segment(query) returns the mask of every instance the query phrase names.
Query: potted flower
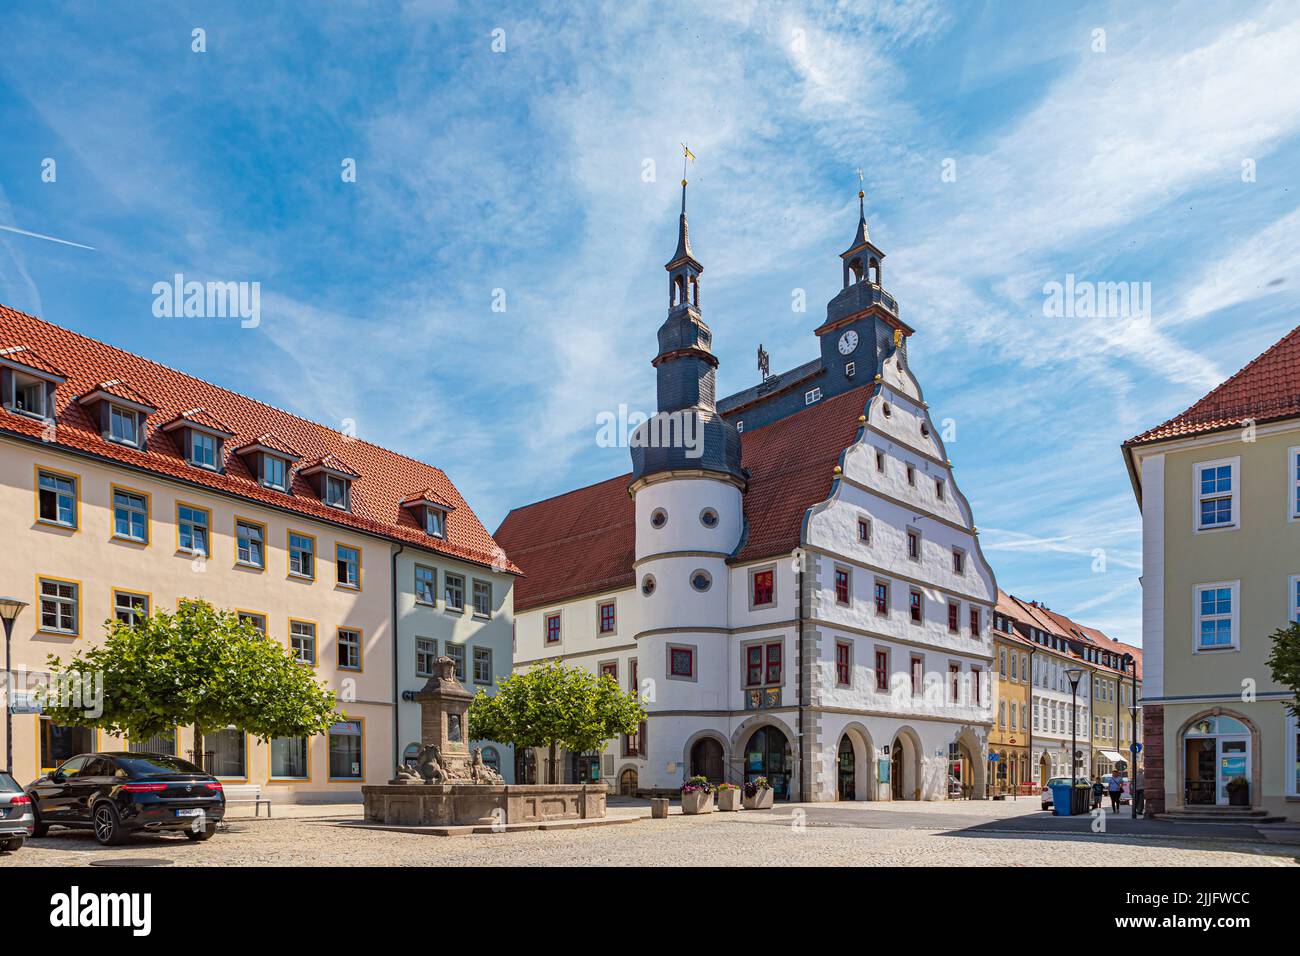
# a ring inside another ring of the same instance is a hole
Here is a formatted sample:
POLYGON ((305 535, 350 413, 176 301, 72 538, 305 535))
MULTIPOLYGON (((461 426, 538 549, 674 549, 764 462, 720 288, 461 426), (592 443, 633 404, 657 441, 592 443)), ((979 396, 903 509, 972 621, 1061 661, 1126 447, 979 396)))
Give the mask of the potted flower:
POLYGON ((766 777, 756 777, 744 783, 743 792, 743 805, 747 810, 772 808, 773 804, 774 793, 766 777))
POLYGON ((709 813, 713 811, 713 798, 716 787, 703 776, 692 776, 681 789, 682 810, 684 814, 694 814, 709 813))
POLYGON ((1230 806, 1249 806, 1249 784, 1245 777, 1239 776, 1233 778, 1227 783, 1225 788, 1228 794, 1230 806))
POLYGON ((718 786, 717 791, 718 810, 728 812, 737 811, 741 809, 742 794, 740 788, 733 784, 723 783, 718 786))

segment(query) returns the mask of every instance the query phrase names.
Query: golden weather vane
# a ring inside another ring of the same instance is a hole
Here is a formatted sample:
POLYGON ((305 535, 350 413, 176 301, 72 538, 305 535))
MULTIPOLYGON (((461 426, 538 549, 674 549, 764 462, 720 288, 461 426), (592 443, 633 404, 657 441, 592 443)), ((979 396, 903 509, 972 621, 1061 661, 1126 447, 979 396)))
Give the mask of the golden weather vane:
POLYGON ((684 155, 683 164, 683 170, 682 185, 686 186, 686 174, 688 162, 694 161, 696 158, 695 154, 691 151, 685 142, 681 143, 684 155))

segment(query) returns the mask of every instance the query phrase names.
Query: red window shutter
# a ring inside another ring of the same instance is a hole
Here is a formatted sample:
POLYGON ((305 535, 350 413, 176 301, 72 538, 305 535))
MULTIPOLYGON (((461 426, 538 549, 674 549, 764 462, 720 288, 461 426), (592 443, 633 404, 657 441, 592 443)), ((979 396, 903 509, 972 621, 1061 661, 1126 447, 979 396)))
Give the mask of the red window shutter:
POLYGON ((780 684, 782 679, 782 646, 779 642, 767 645, 767 660, 766 683, 771 684, 780 684))

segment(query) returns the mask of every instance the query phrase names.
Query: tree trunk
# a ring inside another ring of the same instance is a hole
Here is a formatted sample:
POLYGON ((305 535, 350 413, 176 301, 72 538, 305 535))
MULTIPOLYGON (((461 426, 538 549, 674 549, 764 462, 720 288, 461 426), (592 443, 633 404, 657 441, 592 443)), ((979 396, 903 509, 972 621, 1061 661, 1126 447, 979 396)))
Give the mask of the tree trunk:
POLYGON ((193 763, 206 773, 207 768, 204 765, 204 759, 203 746, 204 740, 202 731, 200 726, 196 724, 193 729, 193 763))
POLYGON ((549 746, 548 767, 547 782, 552 784, 560 782, 556 778, 556 744, 552 741, 549 746))

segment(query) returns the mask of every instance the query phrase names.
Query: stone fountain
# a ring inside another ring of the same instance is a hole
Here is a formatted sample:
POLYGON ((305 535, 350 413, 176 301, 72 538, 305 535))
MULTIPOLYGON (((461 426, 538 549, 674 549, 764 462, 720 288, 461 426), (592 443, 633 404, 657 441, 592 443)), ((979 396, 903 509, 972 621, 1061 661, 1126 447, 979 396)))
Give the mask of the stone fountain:
POLYGON ((484 764, 479 749, 468 749, 468 709, 473 696, 455 676, 455 662, 445 655, 435 661, 434 674, 414 698, 421 708, 421 749, 414 766, 399 766, 387 785, 362 785, 365 819, 370 822, 410 826, 490 826, 497 829, 509 825, 605 817, 606 789, 599 785, 561 784, 507 785, 498 772, 484 764))

